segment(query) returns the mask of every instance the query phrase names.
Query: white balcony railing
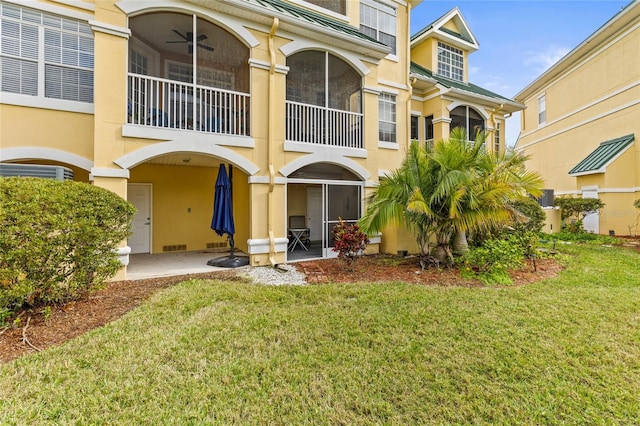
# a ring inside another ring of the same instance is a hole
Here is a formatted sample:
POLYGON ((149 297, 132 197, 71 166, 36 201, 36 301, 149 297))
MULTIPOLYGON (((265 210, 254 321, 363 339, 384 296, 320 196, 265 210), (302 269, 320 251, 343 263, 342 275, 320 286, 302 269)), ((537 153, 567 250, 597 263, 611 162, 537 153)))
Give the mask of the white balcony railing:
POLYGON ((128 78, 128 123, 138 125, 246 136, 250 135, 249 117, 250 105, 250 95, 243 93, 180 82, 171 80, 129 73, 128 78))
POLYGON ((340 147, 363 148, 362 126, 363 120, 362 114, 295 102, 286 101, 286 140, 291 141, 318 144, 340 147))

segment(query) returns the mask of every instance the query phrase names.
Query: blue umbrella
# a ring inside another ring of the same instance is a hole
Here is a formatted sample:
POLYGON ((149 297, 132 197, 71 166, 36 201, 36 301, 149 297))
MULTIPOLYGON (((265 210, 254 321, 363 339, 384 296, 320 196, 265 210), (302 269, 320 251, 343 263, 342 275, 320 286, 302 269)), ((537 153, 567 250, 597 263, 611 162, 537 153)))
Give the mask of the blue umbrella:
POLYGON ((215 187, 214 200, 214 208, 211 224, 211 228, 220 236, 227 234, 231 240, 235 231, 231 191, 231 183, 228 177, 225 166, 221 162, 215 187))
MULTIPOLYGON (((227 233, 230 247, 230 256, 227 258, 209 260, 207 264, 211 266, 230 267, 236 267, 243 266, 248 264, 248 258, 244 256, 236 257, 234 253, 235 246, 234 241, 235 228, 233 216, 232 193, 232 184, 230 179, 227 174, 225 166, 221 162, 215 188, 214 197, 213 214, 211 222, 211 228, 220 236, 227 233)), ((229 165, 230 175, 232 170, 229 165)))

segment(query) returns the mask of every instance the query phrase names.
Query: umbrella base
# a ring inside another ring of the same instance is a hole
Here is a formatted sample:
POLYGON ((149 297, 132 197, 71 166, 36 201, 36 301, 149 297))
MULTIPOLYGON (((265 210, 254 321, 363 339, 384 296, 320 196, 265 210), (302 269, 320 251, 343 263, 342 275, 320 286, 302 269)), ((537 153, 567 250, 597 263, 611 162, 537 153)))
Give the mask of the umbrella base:
POLYGON ((207 265, 216 267, 235 268, 249 265, 249 258, 242 256, 234 256, 232 257, 228 257, 218 258, 212 259, 207 262, 207 265))

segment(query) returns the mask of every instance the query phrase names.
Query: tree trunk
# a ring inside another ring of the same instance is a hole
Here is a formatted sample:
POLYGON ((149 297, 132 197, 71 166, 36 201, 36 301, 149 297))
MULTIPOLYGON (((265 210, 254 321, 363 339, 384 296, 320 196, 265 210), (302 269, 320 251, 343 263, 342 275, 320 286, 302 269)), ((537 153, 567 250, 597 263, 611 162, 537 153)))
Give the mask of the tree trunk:
POLYGON ((457 254, 463 254, 469 251, 468 243, 466 238, 466 234, 464 230, 456 232, 452 245, 453 252, 457 254))

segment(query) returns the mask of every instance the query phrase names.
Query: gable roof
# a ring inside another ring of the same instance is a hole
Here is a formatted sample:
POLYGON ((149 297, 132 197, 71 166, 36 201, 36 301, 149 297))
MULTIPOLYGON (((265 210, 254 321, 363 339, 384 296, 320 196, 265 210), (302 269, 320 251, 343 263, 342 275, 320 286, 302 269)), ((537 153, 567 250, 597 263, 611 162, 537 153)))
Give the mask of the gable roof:
POLYGON ((568 172, 570 176, 577 176, 590 174, 603 173, 606 171, 606 167, 616 159, 633 144, 634 138, 634 134, 630 134, 622 137, 603 142, 585 158, 572 169, 568 172))
POLYGON ((434 37, 444 40, 465 50, 470 51, 474 51, 479 48, 479 44, 462 15, 459 9, 455 7, 430 24, 425 27, 412 36, 410 40, 412 45, 419 44, 424 40, 430 37, 434 37), (445 27, 451 20, 459 31, 457 32, 445 27))
POLYGON ((514 110, 513 111, 524 109, 524 105, 518 103, 511 99, 493 92, 471 83, 454 80, 441 76, 422 66, 411 61, 410 68, 410 75, 419 79, 430 81, 435 84, 458 93, 465 92, 469 95, 477 97, 481 97, 500 104, 506 104, 512 108, 505 108, 506 111, 514 110))

